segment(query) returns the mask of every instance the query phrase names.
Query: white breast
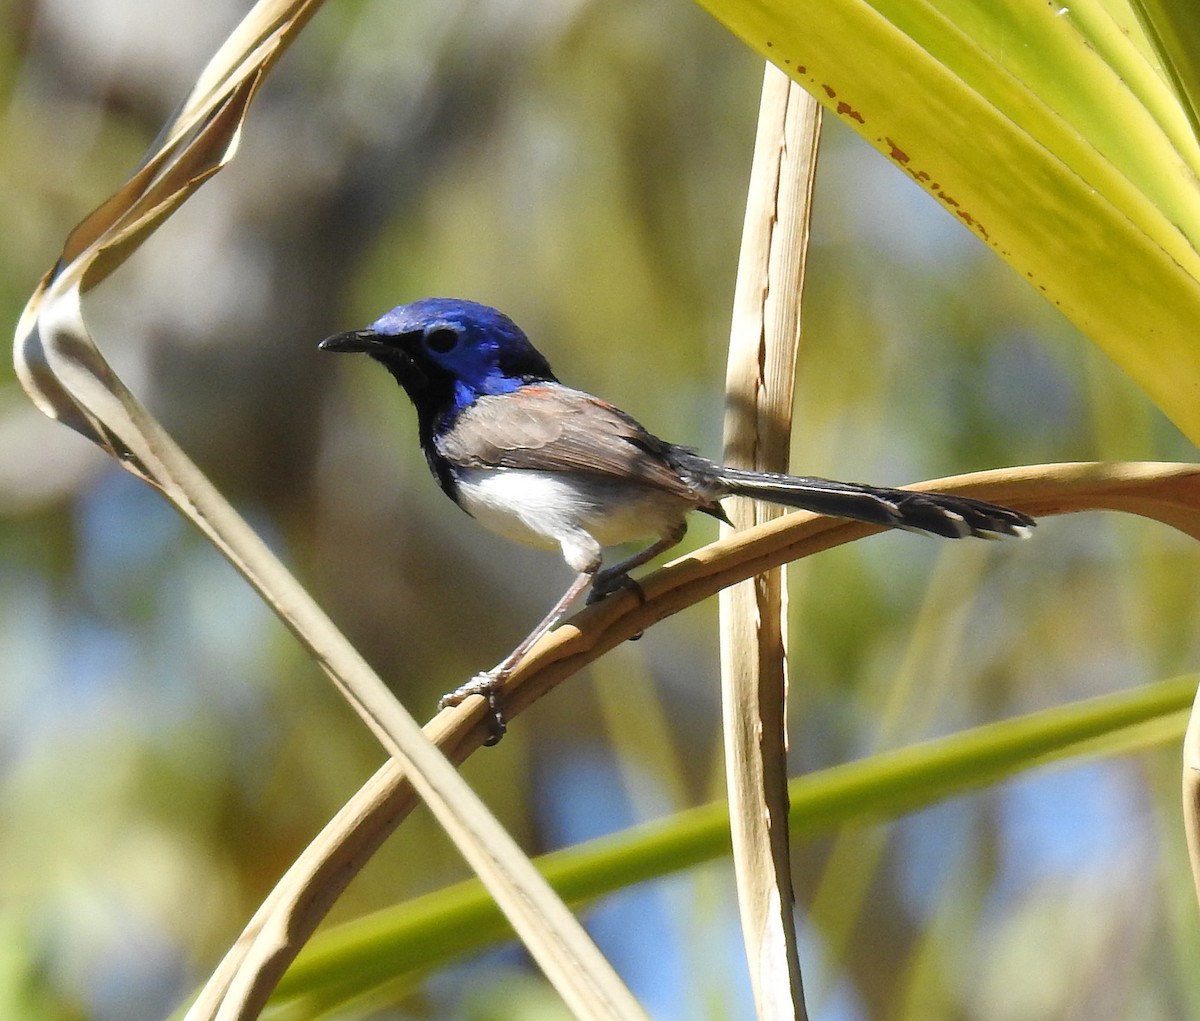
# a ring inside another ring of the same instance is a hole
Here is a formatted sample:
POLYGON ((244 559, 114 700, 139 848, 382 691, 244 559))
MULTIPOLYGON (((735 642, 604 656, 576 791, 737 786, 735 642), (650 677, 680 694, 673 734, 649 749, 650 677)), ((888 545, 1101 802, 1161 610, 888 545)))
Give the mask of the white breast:
POLYGON ((695 504, 641 484, 592 475, 512 469, 461 469, 456 470, 458 501, 463 508, 491 531, 515 541, 538 547, 560 546, 572 568, 583 570, 593 551, 598 558, 600 547, 662 536, 678 523, 695 504))

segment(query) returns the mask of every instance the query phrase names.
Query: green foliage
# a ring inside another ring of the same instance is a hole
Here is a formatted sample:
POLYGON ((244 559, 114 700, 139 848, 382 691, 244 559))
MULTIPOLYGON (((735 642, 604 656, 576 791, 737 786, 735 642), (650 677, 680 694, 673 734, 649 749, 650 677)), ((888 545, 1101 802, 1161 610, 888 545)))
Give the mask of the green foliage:
MULTIPOLYGON (((248 124, 242 156, 97 292, 90 312, 114 364, 286 557, 415 712, 510 645, 561 585, 550 563, 479 534, 434 491, 416 450, 411 421, 387 382, 322 361, 314 340, 419 293, 461 293, 503 305, 528 327, 565 379, 610 395, 666 436, 718 451, 721 364, 760 62, 694 7, 625 1, 555 9, 334 4, 279 67, 248 124)), ((806 312, 796 469, 893 483, 994 464, 1097 457, 1192 458, 1193 449, 1148 399, 1040 299, 1045 292, 1195 437, 1196 163, 1190 3, 1141 6, 1164 30, 1159 40, 1118 0, 1070 5, 886 3, 712 5, 759 52, 804 64, 819 97, 906 172, 880 160, 828 118, 806 312), (943 199, 948 215, 910 186, 914 178, 943 199)), ((237 577, 133 480, 107 477, 101 456, 34 415, 12 385, 3 395, 0 656, 9 668, 0 697, 0 928, 7 946, 0 1004, 49 1017, 160 1017, 211 968, 269 886, 378 761, 377 748, 237 577)), ((1153 679, 1193 669, 1200 560, 1190 542, 1153 525, 1089 515, 1043 524, 1034 543, 972 552, 889 535, 824 555, 794 572, 792 620, 796 795, 830 828, 874 808, 878 818, 1043 760, 1046 745, 1014 742, 1002 761, 982 742, 921 772, 919 740, 1056 704, 1055 741, 1081 741, 1089 719, 1073 699, 1129 687, 1150 700, 1153 679), (827 770, 886 747, 907 752, 827 770), (876 786, 847 785, 869 763, 876 786)), ((850 990, 874 1016, 994 1017, 1005 997, 981 1004, 978 990, 1037 989, 1042 1018, 1090 1008, 1094 1015, 1163 1019, 1200 1014, 1194 903, 1177 821, 1177 717, 1154 724, 1126 719, 1090 747, 1105 763, 1072 787, 1058 771, 1029 809, 1014 782, 870 833, 876 854, 853 857, 861 897, 814 916, 814 937, 830 952, 809 977, 850 990), (1097 829, 1057 858, 1081 800, 1097 829), (1048 940, 1071 951, 1069 970, 1046 958, 1048 940)), ((8 212, 1 299, 11 320, 67 227, 122 179, 227 27, 202 4, 186 31, 146 5, 100 32, 91 8, 43 4, 32 24, 6 8, 0 208, 8 212)), ((604 678, 606 704, 634 712, 657 696, 669 731, 653 743, 613 740, 583 681, 559 690, 467 775, 533 850, 581 839, 566 823, 583 803, 599 829, 627 824, 603 797, 626 787, 639 820, 711 800, 717 710, 711 615, 706 607, 656 626, 636 648, 644 669, 604 678)), ((689 965, 689 987, 740 1013, 728 906, 697 873, 689 876, 654 965, 689 965)), ((430 819, 418 814, 381 851, 335 909, 341 921, 454 881, 464 870, 430 819)), ((721 826, 708 809, 707 830, 643 854, 574 858, 577 897, 718 853, 721 826)), ((479 898, 434 894, 425 949, 461 952, 470 934, 431 937, 435 924, 485 925, 479 898)), ((386 992, 414 1016, 446 1016, 471 999, 414 974, 386 992)), ((825 868, 826 839, 806 830, 795 865, 804 902, 825 868)), ((353 996, 362 979, 338 958, 332 993, 353 996)), ((385 937, 372 930, 364 942, 386 971, 385 937)), ((856 851, 862 822, 840 835, 856 851)))
POLYGON ((1194 326, 1200 316, 1200 149, 1188 112, 1188 97, 1195 97, 1195 68, 1186 64, 1185 32, 1197 29, 1195 6, 1176 0, 1170 18, 1160 17, 1166 50, 1177 57, 1162 76, 1154 47, 1126 7, 1089 0, 1067 6, 944 0, 914 4, 903 0, 854 0, 833 4, 821 2, 702 0, 703 6, 817 96, 827 107, 924 187, 1124 368, 1194 441, 1200 438, 1200 412, 1194 397, 1200 378, 1194 326))

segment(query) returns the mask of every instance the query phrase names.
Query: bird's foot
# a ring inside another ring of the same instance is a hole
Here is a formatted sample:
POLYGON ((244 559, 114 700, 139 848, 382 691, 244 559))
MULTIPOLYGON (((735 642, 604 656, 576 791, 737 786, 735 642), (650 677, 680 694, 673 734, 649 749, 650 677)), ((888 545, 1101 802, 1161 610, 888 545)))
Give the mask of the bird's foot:
POLYGON ((622 589, 629 589, 635 592, 641 604, 646 602, 645 594, 639 583, 628 574, 624 572, 612 575, 607 575, 602 572, 596 575, 586 598, 586 605, 591 605, 622 589))
POLYGON ((488 722, 490 734, 484 745, 493 746, 499 742, 507 731, 507 721, 503 706, 501 689, 507 674, 498 668, 477 675, 467 682, 454 690, 442 696, 438 703, 439 711, 458 705, 473 695, 480 695, 486 699, 488 706, 488 722))
MULTIPOLYGON (((608 576, 601 572, 595 578, 586 598, 586 605, 591 605, 622 589, 630 589, 635 592, 640 603, 644 605, 646 601, 645 593, 640 584, 627 573, 623 572, 608 576)), ((629 641, 639 641, 643 636, 643 632, 638 632, 630 637, 629 641)))

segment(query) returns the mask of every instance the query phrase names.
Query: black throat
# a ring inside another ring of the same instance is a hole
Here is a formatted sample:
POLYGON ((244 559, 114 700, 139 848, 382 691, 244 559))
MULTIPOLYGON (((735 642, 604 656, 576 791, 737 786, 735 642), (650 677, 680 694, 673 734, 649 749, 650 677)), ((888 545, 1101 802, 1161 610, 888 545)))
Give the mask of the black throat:
POLYGON ((454 380, 450 375, 436 366, 419 364, 409 356, 396 353, 381 357, 374 356, 389 372, 403 389, 416 411, 419 443, 430 470, 441 489, 458 504, 457 486, 452 467, 437 449, 436 439, 439 433, 449 427, 456 414, 454 380))

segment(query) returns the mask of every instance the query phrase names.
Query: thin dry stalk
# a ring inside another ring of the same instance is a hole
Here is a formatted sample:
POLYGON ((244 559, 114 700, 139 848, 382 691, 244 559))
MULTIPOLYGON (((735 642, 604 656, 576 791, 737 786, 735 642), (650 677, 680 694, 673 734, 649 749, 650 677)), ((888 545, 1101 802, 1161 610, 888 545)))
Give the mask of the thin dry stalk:
MULTIPOLYGON (((769 1020, 807 1017, 796 934, 788 826, 787 745, 786 590, 782 567, 721 591, 720 622, 725 759, 735 869, 743 937, 758 1017, 769 1020)), ((771 63, 766 65, 735 293, 726 386, 725 457, 728 464, 760 470, 783 472, 788 468, 803 283, 820 120, 818 103, 771 63)), ((728 505, 733 529, 742 529, 779 517, 783 508, 739 498, 728 505)))
POLYGON ((1191 711, 1183 743, 1183 762, 1182 785, 1184 827, 1191 869, 1198 902, 1200 902, 1200 692, 1199 690, 1191 711))

